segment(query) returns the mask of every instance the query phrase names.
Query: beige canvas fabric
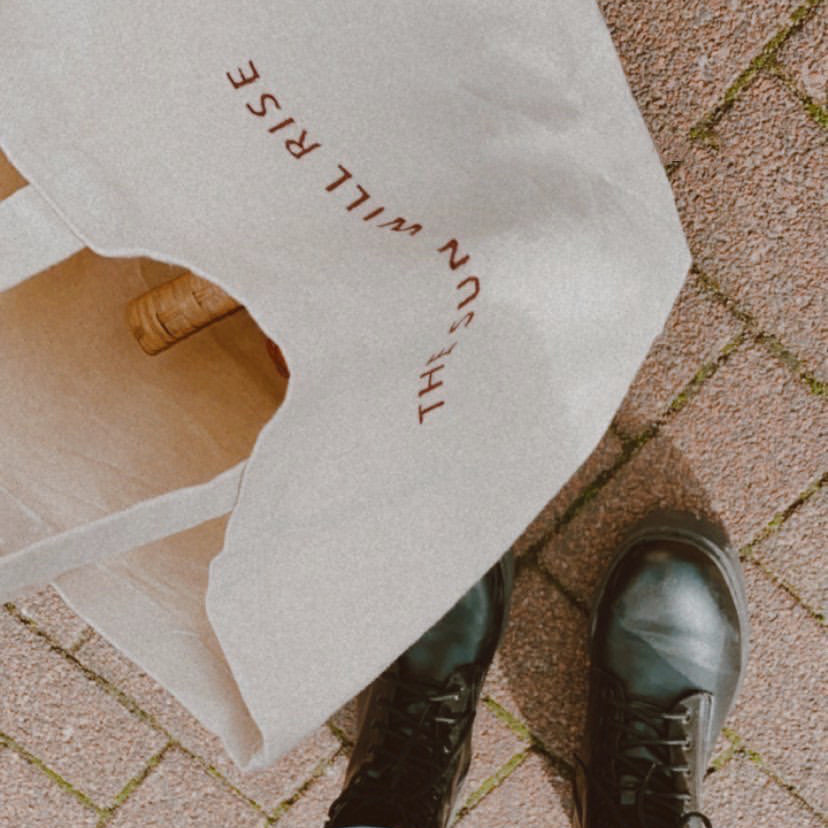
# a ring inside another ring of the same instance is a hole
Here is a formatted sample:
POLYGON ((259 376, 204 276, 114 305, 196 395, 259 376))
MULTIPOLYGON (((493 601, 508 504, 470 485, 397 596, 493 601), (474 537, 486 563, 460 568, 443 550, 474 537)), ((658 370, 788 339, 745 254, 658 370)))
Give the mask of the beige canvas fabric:
POLYGON ((191 3, 7 0, 0 7, 0 145, 30 184, 0 203, 0 333, 3 423, 0 443, 0 598, 51 580, 75 609, 218 733, 241 768, 268 765, 363 687, 442 614, 508 547, 596 445, 673 301, 690 263, 669 188, 593 0, 446 2, 191 3), (140 353, 123 321, 123 306, 161 275, 141 256, 191 269, 226 289, 248 309, 152 360, 140 353), (280 344, 292 373, 286 396, 262 346, 263 332, 280 344))

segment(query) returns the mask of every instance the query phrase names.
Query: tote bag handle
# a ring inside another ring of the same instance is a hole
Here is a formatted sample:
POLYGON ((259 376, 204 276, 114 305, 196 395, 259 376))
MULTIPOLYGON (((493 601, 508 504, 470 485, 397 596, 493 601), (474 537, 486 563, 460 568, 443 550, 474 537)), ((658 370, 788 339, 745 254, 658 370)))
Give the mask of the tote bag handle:
MULTIPOLYGON (((204 483, 174 490, 38 541, 24 548, 0 557, 0 602, 10 600, 23 589, 51 582, 64 572, 164 538, 231 512, 235 506, 246 460, 204 483)), ((0 293, 83 249, 86 245, 69 228, 45 198, 33 186, 25 186, 0 202, 0 293)))
POLYGON ((242 461, 205 483, 177 489, 143 501, 99 519, 46 538, 15 552, 0 557, 0 603, 10 600, 24 589, 49 583, 65 572, 159 540, 231 512, 235 506, 246 461, 242 461))
POLYGON ((84 242, 76 236, 42 195, 29 184, 0 202, 0 292, 10 288, 31 276, 54 265, 84 248, 84 242))

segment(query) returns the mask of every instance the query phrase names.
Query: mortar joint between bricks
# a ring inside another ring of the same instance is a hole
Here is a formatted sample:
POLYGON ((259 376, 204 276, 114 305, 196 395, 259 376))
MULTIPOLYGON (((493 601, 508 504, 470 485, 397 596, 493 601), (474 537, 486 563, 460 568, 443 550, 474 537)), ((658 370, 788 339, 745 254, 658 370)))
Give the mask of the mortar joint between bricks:
POLYGON ((800 607, 806 613, 820 626, 825 626, 826 622, 824 614, 801 596, 798 590, 781 576, 765 564, 755 558, 749 558, 749 563, 757 569, 766 579, 789 595, 800 607))
POLYGON ((824 130, 828 130, 828 111, 814 100, 812 96, 807 93, 796 80, 778 60, 776 56, 765 66, 765 72, 780 82, 787 91, 798 103, 802 105, 807 115, 811 118, 824 130))
POLYGON ((531 743, 534 738, 528 725, 526 724, 502 705, 492 696, 487 695, 482 700, 489 711, 516 735, 520 739, 526 743, 531 743))
MULTIPOLYGON (((710 296, 744 326, 741 335, 744 339, 749 337, 783 365, 815 396, 828 396, 828 382, 820 379, 806 366, 802 359, 790 350, 776 335, 762 330, 754 317, 746 311, 724 290, 714 278, 694 264, 690 271, 695 276, 697 288, 710 296)), ((739 344, 734 341, 735 347, 739 344)))
POLYGON ((728 743, 724 750, 712 759, 710 764, 705 773, 705 781, 714 774, 723 770, 738 754, 737 747, 731 742, 728 743))
POLYGON ((353 740, 348 737, 344 730, 337 725, 330 719, 325 723, 332 734, 347 751, 353 748, 354 744, 353 740))
POLYGON ((745 90, 749 88, 759 74, 775 57, 782 45, 812 17, 825 0, 808 0, 791 13, 788 23, 773 36, 726 89, 720 102, 697 122, 689 131, 689 140, 709 145, 715 149, 718 144, 714 129, 745 90))
POLYGON ((100 816, 105 810, 99 806, 84 792, 76 788, 37 756, 29 751, 8 734, 0 731, 0 745, 14 752, 24 760, 40 771, 59 787, 70 794, 82 804, 100 816))
POLYGON ((517 770, 530 755, 530 749, 527 748, 515 754, 493 774, 483 781, 479 787, 469 795, 466 801, 458 811, 454 820, 450 825, 455 826, 487 797, 496 790, 517 770))
POLYGON ((554 532, 550 531, 542 539, 531 546, 524 554, 517 558, 516 567, 516 577, 520 578, 524 571, 533 571, 537 573, 582 615, 588 615, 588 607, 585 601, 570 589, 553 573, 546 567, 540 557, 540 552, 544 544, 552 538, 554 532))
POLYGON ((583 613, 587 612, 586 604, 553 575, 543 564, 540 558, 541 551, 551 539, 573 520, 586 504, 595 498, 616 475, 648 443, 657 436, 662 427, 682 410, 699 391, 702 387, 731 357, 745 341, 746 335, 744 330, 722 347, 714 359, 703 363, 685 386, 671 401, 663 412, 637 435, 622 442, 622 450, 612 465, 600 472, 584 486, 560 517, 555 520, 551 528, 537 541, 531 545, 523 557, 528 561, 534 562, 559 591, 583 613))
POLYGON ((821 820, 824 824, 828 825, 828 816, 817 807, 808 801, 800 792, 797 786, 787 781, 776 771, 772 768, 764 757, 757 751, 749 746, 741 736, 730 728, 725 727, 722 732, 725 736, 734 746, 736 754, 755 765, 763 774, 817 818, 821 820))
POLYGON ((774 585, 786 592, 818 625, 824 626, 826 622, 824 614, 818 609, 814 607, 799 594, 798 590, 759 558, 756 553, 758 548, 764 541, 778 532, 787 522, 798 511, 819 491, 828 484, 828 471, 814 481, 782 511, 776 513, 754 537, 738 551, 741 561, 749 563, 774 585))
MULTIPOLYGON (((204 759, 183 745, 149 713, 127 694, 107 679, 82 663, 78 656, 70 652, 59 644, 33 620, 23 615, 14 604, 9 602, 4 605, 5 610, 18 621, 47 643, 52 651, 60 655, 76 668, 80 670, 86 678, 97 685, 120 704, 131 714, 138 718, 168 740, 167 746, 176 748, 200 764, 207 773, 219 781, 234 794, 247 802, 250 806, 264 814, 264 809, 254 800, 247 796, 204 759)), ((100 813, 106 810, 95 806, 100 813)))
POLYGON ((115 797, 111 805, 102 810, 96 828, 102 828, 109 823, 120 808, 141 786, 161 762, 166 755, 175 745, 174 741, 170 740, 150 758, 142 769, 126 783, 124 787, 115 797))
POLYGON ((179 741, 172 737, 170 747, 174 748, 198 764, 205 773, 220 783, 235 796, 241 799, 248 805, 263 815, 267 815, 265 809, 255 800, 246 794, 228 779, 213 765, 201 756, 185 746, 179 741))
POLYGON ((9 602, 4 604, 4 609, 20 623, 49 646, 50 650, 61 656, 75 668, 83 674, 86 679, 94 683, 102 690, 112 697, 128 711, 150 727, 169 739, 174 737, 158 722, 154 716, 143 709, 136 701, 110 681, 85 664, 75 655, 61 645, 47 632, 40 628, 36 621, 24 615, 14 604, 9 602))
POLYGON ((546 745, 539 737, 533 736, 533 741, 529 748, 531 752, 544 757, 544 759, 552 765, 561 778, 571 783, 575 777, 575 768, 574 764, 561 756, 546 745))
POLYGON ((828 485, 828 470, 808 485, 785 509, 776 513, 739 552, 744 557, 750 557, 757 546, 767 538, 779 531, 784 524, 806 503, 823 488, 828 485))
POLYGON ((308 776, 294 791, 291 795, 280 802, 276 807, 267 817, 268 824, 275 825, 301 799, 335 763, 340 757, 348 755, 345 746, 341 745, 332 756, 320 760, 308 776))

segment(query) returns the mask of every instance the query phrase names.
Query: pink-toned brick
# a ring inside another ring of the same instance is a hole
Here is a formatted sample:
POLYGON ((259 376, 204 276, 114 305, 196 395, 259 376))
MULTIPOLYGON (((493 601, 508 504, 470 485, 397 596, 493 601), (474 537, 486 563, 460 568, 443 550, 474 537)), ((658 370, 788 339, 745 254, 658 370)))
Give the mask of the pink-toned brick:
POLYGON ((37 626, 58 644, 66 649, 71 649, 79 640, 82 634, 89 630, 88 625, 68 607, 53 587, 49 586, 19 598, 15 603, 18 610, 25 616, 35 622, 37 626))
POLYGON ((78 651, 77 656, 80 661, 107 679, 133 699, 179 742, 211 766, 240 791, 268 811, 293 794, 311 774, 319 762, 329 759, 341 745, 327 726, 321 727, 295 748, 267 769, 251 773, 243 773, 232 761, 215 735, 208 731, 170 694, 144 673, 137 666, 99 636, 95 636, 78 651))
POLYGON ((824 487, 806 502, 780 529, 757 546, 755 556, 786 583, 794 588, 798 595, 812 608, 825 617, 828 613, 828 487, 824 487))
POLYGON ((97 824, 98 814, 69 792, 61 788, 41 770, 10 749, 0 749, 0 826, 11 828, 53 828, 60 825, 75 828, 92 828, 97 824))
POLYGON ((592 592, 619 541, 628 527, 653 509, 666 507, 687 508, 700 512, 709 510, 708 500, 687 470, 687 465, 667 440, 658 437, 648 442, 578 513, 560 532, 549 539, 540 554, 541 565, 584 602, 589 602, 592 592))
POLYGON ((679 508, 704 514, 712 512, 708 498, 689 469, 687 462, 666 439, 659 437, 649 442, 561 532, 550 539, 541 554, 542 565, 584 601, 589 600, 618 543, 629 526, 656 508, 679 508))
POLYGON ((110 695, 20 623, 5 613, 0 615, 0 728, 98 805, 106 806, 133 776, 140 772, 149 758, 163 746, 165 739, 131 714, 110 695))
POLYGON ((500 668, 507 680, 510 693, 520 718, 543 742, 546 748, 568 763, 581 739, 586 692, 586 619, 537 569, 526 569, 517 578, 513 600, 510 624, 500 650, 500 668))
POLYGON ((750 608, 752 649, 743 690, 729 722, 751 749, 758 752, 769 767, 823 813, 828 813, 828 795, 825 784, 825 749, 828 744, 828 724, 825 717, 825 689, 828 685, 828 663, 826 659, 826 632, 789 595, 776 586, 754 566, 747 565, 746 575, 750 608))
POLYGON ((715 359, 720 350, 737 336, 742 326, 731 313, 698 289, 695 279, 691 277, 683 287, 661 333, 657 338, 635 378, 616 415, 616 425, 627 435, 636 435, 665 413, 673 399, 693 377, 703 364, 715 359))
POLYGON ((485 704, 480 704, 476 717, 472 739, 473 755, 464 790, 464 799, 474 793, 486 779, 490 777, 513 756, 526 748, 527 744, 493 714, 485 704))
POLYGON ((521 556, 551 531, 556 522, 582 491, 588 485, 594 480, 596 476, 610 468, 619 459, 623 448, 620 439, 611 431, 607 431, 603 436, 591 454, 572 476, 534 519, 521 536, 513 545, 512 549, 516 556, 521 556))
POLYGON ((344 738, 351 743, 355 741, 357 730, 357 698, 355 696, 330 717, 329 722, 336 728, 341 731, 344 738))
POLYGON ((736 351, 685 406, 613 479, 544 549, 541 556, 544 566, 583 598, 589 597, 626 528, 655 508, 685 509, 720 518, 737 548, 750 541, 778 511, 794 501, 828 465, 828 400, 815 396, 784 367, 758 346, 744 346, 736 351))
POLYGON ((695 146, 673 179, 677 203, 696 263, 757 320, 762 329, 779 337, 817 376, 828 377, 828 257, 826 253, 823 190, 825 178, 825 133, 807 114, 799 101, 776 79, 762 76, 736 103, 717 128, 719 149, 695 146))
POLYGON ((731 759, 734 754, 735 750, 734 746, 730 739, 726 736, 724 730, 718 734, 716 739, 708 768, 708 773, 717 765, 722 766, 731 759))
POLYGON ((745 758, 737 758, 711 777, 705 787, 705 812, 711 819, 714 826, 749 826, 753 828, 822 828, 824 822, 762 771, 756 764, 745 758))
POLYGON ((178 828, 257 828, 263 823, 263 815, 251 807, 218 780, 210 776, 192 759, 174 749, 168 752, 142 783, 119 808, 109 825, 113 828, 137 828, 141 826, 174 826, 178 828))
POLYGON ((571 797, 569 783, 560 777, 550 763, 540 756, 531 753, 501 784, 478 803, 458 824, 459 828, 533 828, 570 828, 571 797))
POLYGON ((329 765, 322 774, 311 783, 303 794, 278 820, 276 824, 281 828, 321 828, 327 818, 327 813, 330 806, 339 794, 343 785, 347 764, 347 760, 344 756, 339 758, 329 765))
POLYGON ((823 2, 809 21, 783 45, 777 56, 779 62, 795 80, 800 89, 812 98, 815 102, 823 107, 828 106, 828 7, 823 2))
MULTIPOLYGON (((509 713, 520 720, 519 706, 513 694, 503 660, 503 651, 502 647, 496 653, 486 678, 482 692, 481 698, 491 697, 495 701, 509 713)), ((510 624, 512 615, 510 613, 510 624)))
POLYGON ((512 679, 507 671, 507 663, 504 659, 504 650, 502 646, 497 652, 488 672, 481 695, 481 704, 486 705, 488 701, 496 704, 503 715, 511 717, 518 729, 525 729, 525 734, 516 734, 524 743, 523 747, 528 746, 531 741, 529 733, 530 727, 523 717, 521 710, 521 705, 514 691, 520 689, 516 682, 512 679))
POLYGON ((634 94, 665 162, 677 161, 684 154, 690 128, 722 100, 725 91, 769 39, 788 22, 788 15, 800 4, 795 0, 768 0, 760 4, 749 0, 696 0, 664 2, 654 0, 632 3, 625 0, 598 0, 611 31, 634 94))
POLYGON ((828 399, 815 396, 784 366, 760 347, 750 346, 736 352, 723 368, 705 384, 696 398, 664 429, 663 434, 687 460, 714 508, 724 521, 734 543, 740 546, 749 541, 775 513, 795 500, 828 465, 828 399))

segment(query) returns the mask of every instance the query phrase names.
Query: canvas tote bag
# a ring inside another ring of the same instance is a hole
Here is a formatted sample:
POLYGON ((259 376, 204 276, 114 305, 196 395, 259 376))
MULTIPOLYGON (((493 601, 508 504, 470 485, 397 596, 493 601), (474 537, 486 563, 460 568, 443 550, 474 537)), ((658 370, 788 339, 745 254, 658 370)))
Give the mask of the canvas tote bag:
POLYGON ((595 446, 668 312, 690 263, 669 187, 593 0, 374 2, 360 0, 106 3, 101 0, 4 0, 0 6, 0 145, 30 184, 0 203, 0 317, 3 377, 0 476, 0 598, 51 580, 75 609, 219 734, 240 767, 267 766, 362 688, 439 617, 501 556, 595 446), (139 263, 122 262, 106 276, 86 247, 105 257, 146 257, 188 269, 217 283, 249 312, 154 359, 142 356, 121 319, 123 305, 148 285, 139 263), (280 344, 293 374, 282 405, 257 329, 280 344))

